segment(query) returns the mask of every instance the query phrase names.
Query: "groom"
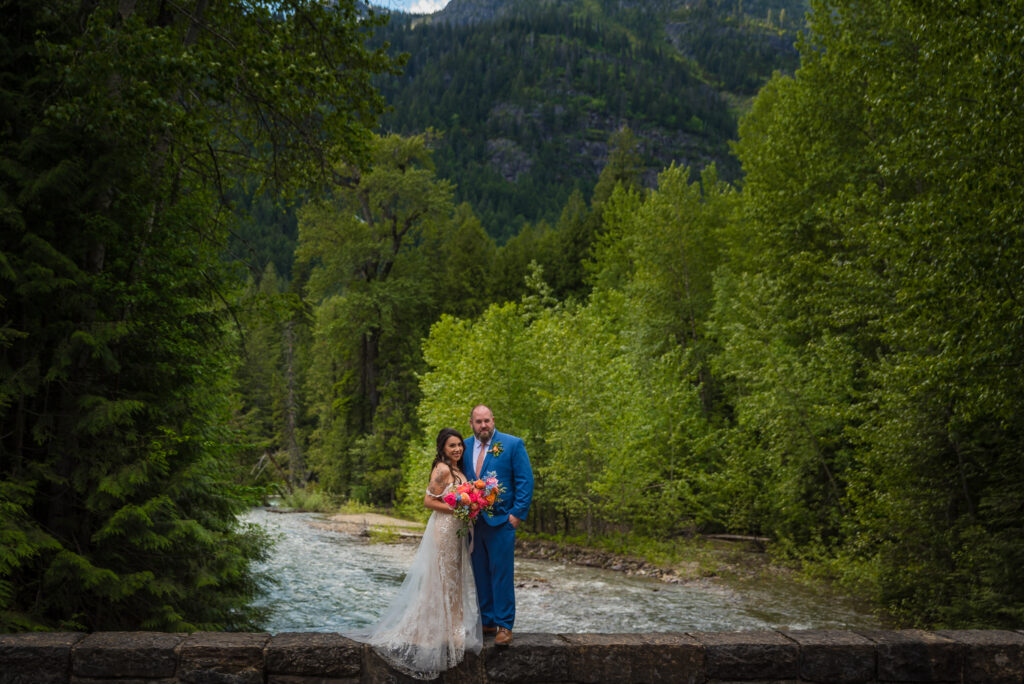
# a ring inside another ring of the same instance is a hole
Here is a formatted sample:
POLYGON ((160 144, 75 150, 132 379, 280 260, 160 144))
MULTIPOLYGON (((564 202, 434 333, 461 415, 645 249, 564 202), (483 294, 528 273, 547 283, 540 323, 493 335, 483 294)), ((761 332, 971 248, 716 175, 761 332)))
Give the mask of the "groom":
POLYGON ((493 414, 486 405, 478 405, 471 410, 470 423, 474 436, 465 441, 468 458, 469 477, 481 478, 492 471, 506 490, 492 508, 492 515, 480 515, 475 526, 472 560, 484 634, 495 634, 495 645, 507 645, 511 642, 515 613, 514 580, 514 549, 516 528, 527 515, 531 503, 533 488, 533 474, 527 453, 521 438, 495 431, 493 414))

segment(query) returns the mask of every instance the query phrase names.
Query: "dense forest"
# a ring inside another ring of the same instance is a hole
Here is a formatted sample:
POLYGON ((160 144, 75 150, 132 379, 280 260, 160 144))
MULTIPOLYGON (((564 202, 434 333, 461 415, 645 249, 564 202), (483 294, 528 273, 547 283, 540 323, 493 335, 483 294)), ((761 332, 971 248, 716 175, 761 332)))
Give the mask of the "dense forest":
POLYGON ((1021 627, 1024 622, 1024 418, 1024 295, 1024 193, 1017 179, 1024 154, 1018 26, 1024 3, 814 0, 805 19, 790 3, 707 1, 622 8, 611 2, 489 3, 460 0, 432 18, 379 17, 297 1, 276 17, 230 5, 199 24, 187 13, 118 13, 114 3, 83 19, 19 2, 5 15, 2 169, 0 460, 0 624, 5 630, 82 628, 233 629, 259 622, 247 603, 261 582, 249 569, 267 542, 233 521, 247 500, 269 491, 362 501, 417 516, 438 428, 465 428, 471 406, 488 402, 500 430, 524 437, 535 470, 537 492, 526 532, 579 539, 669 540, 718 531, 769 537, 771 554, 874 600, 902 626, 1021 627), (707 153, 698 158, 677 152, 651 176, 653 131, 688 130, 707 153), (601 145, 592 177, 575 167, 587 134, 601 145), (494 145, 534 165, 510 181, 494 145), (801 29, 793 65, 771 42, 801 29), (715 152, 731 136, 734 161, 715 152), (310 47, 330 34, 330 56, 310 47), (260 50, 270 40, 293 49, 260 50))
POLYGON ((747 100, 775 69, 791 73, 798 62, 793 45, 806 3, 783 0, 775 9, 755 7, 756 15, 742 11, 742 2, 645 3, 641 7, 608 1, 588 3, 521 0, 497 5, 497 12, 474 0, 454 0, 442 12, 427 18, 397 15, 379 35, 397 51, 411 55, 401 76, 383 76, 376 81, 392 109, 382 119, 384 130, 409 135, 432 128, 443 133, 433 152, 439 175, 455 182, 455 201, 469 203, 489 234, 501 244, 521 231, 525 223, 554 222, 574 190, 588 198, 607 157, 609 135, 625 125, 639 138, 638 150, 648 186, 654 183, 657 172, 673 162, 700 169, 714 162, 723 176, 735 180, 740 171, 727 143, 736 137, 736 102, 747 100))
POLYGON ((175 630, 241 629, 259 626, 260 613, 250 605, 264 579, 253 572, 252 561, 263 557, 269 539, 235 519, 252 499, 235 466, 247 457, 246 434, 257 427, 241 413, 235 369, 247 368, 240 352, 239 278, 224 260, 228 234, 236 229, 230 197, 246 196, 255 184, 298 198, 343 181, 330 171, 335 164, 365 159, 384 102, 372 87, 372 76, 399 68, 391 56, 365 45, 382 19, 360 12, 352 3, 280 2, 275 13, 263 2, 52 2, 10 0, 0 4, 0 110, 0 560, 0 627, 3 631, 125 629, 175 630))

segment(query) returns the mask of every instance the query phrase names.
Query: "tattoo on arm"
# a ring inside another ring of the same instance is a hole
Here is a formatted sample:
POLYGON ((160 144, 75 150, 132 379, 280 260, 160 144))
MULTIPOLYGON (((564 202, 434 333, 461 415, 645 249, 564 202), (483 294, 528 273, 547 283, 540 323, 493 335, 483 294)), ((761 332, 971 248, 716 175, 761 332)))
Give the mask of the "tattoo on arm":
POLYGON ((451 476, 450 470, 442 464, 439 464, 434 470, 431 477, 430 488, 431 492, 438 494, 442 493, 449 483, 451 476))

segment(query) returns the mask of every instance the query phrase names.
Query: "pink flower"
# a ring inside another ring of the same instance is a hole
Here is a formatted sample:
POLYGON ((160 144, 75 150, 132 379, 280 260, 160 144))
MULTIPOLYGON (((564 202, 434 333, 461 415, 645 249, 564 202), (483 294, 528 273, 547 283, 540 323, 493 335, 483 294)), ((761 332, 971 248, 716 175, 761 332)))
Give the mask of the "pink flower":
POLYGON ((449 493, 444 496, 444 501, 450 506, 454 507, 456 503, 457 499, 454 493, 449 493))

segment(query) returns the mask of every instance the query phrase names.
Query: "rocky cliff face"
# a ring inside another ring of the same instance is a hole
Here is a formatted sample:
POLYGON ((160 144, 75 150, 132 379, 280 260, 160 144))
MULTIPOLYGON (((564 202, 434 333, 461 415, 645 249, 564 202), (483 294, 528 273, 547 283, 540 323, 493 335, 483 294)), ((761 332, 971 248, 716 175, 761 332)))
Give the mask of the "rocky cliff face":
MULTIPOLYGON (((433 20, 456 25, 464 25, 485 22, 509 15, 514 12, 519 0, 451 0, 445 8, 430 16, 433 20)), ((543 0, 542 4, 555 4, 562 0, 543 0)))

